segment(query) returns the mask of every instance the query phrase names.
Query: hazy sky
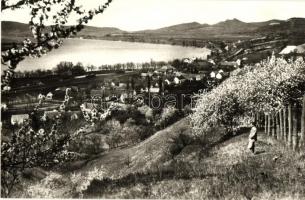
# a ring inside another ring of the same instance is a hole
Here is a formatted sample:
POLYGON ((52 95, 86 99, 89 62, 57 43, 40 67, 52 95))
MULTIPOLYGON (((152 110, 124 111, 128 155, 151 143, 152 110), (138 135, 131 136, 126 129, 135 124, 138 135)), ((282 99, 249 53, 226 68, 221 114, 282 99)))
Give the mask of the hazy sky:
MULTIPOLYGON (((206 23, 213 24, 223 20, 236 18, 246 22, 261 21, 273 19, 287 19, 293 17, 305 17, 305 0, 225 0, 113 0, 113 2, 104 14, 96 16, 93 21, 88 24, 92 26, 109 27, 117 27, 124 30, 130 31, 146 29, 153 29, 176 24, 195 21, 201 23, 206 23)), ((6 11, 2 13, 1 20, 6 20, 23 22, 27 23, 29 20, 28 10, 20 10, 14 11, 6 11)), ((101 0, 78 0, 79 2, 83 2, 86 8, 97 6, 101 0)))

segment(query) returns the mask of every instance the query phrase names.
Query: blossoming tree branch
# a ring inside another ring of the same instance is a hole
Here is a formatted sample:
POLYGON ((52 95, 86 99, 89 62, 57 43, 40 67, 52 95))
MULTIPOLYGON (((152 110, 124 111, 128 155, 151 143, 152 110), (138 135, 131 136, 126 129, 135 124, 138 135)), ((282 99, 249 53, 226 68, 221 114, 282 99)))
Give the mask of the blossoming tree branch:
POLYGON ((20 62, 27 56, 34 57, 40 57, 50 51, 59 47, 62 43, 62 38, 67 38, 73 35, 75 35, 84 28, 84 24, 86 24, 97 15, 103 13, 105 9, 109 6, 112 0, 107 0, 104 4, 100 5, 96 8, 88 10, 83 9, 81 4, 76 0, 22 0, 18 1, 10 0, 1 0, 1 10, 2 12, 8 9, 14 10, 15 9, 30 9, 30 17, 29 26, 33 35, 33 39, 27 38, 20 44, 13 47, 1 53, 1 64, 8 66, 3 75, 1 87, 2 91, 9 91, 11 88, 10 83, 14 73, 14 71, 20 62), (71 18, 71 16, 76 14, 78 17, 74 26, 65 26, 71 18), (51 24, 48 27, 47 24, 51 24))

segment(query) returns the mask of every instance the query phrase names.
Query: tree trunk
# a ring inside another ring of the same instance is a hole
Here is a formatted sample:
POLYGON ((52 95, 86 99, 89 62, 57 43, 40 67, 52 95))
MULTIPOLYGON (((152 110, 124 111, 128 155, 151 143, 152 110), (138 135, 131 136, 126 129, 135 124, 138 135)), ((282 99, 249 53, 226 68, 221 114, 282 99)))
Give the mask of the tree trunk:
POLYGON ((297 127, 298 129, 297 124, 297 106, 295 105, 294 104, 292 116, 293 130, 293 150, 296 150, 298 145, 298 134, 297 129, 298 131, 297 127))
POLYGON ((301 129, 300 142, 300 146, 302 149, 305 145, 305 95, 303 96, 302 107, 301 123, 301 129))
POLYGON ((267 136, 268 131, 268 127, 267 129, 268 123, 268 115, 266 114, 264 115, 265 119, 264 117, 264 125, 265 123, 264 127, 265 133, 267 136))
POLYGON ((286 107, 285 105, 283 112, 283 138, 286 143, 287 141, 287 115, 286 117, 287 113, 286 114, 287 110, 286 107))
POLYGON ((268 136, 271 136, 271 115, 269 114, 267 115, 268 119, 268 123, 267 132, 268 136))
POLYGON ((279 118, 280 112, 276 113, 276 134, 275 139, 280 139, 280 127, 279 118))
POLYGON ((276 133, 276 129, 275 131, 276 127, 276 119, 274 114, 272 114, 272 137, 274 137, 275 139, 276 133))
POLYGON ((280 138, 278 139, 283 140, 283 114, 282 110, 279 111, 280 125, 280 138))
POLYGON ((288 107, 288 139, 287 137, 288 141, 288 146, 291 147, 292 145, 292 111, 291 104, 289 104, 288 107))

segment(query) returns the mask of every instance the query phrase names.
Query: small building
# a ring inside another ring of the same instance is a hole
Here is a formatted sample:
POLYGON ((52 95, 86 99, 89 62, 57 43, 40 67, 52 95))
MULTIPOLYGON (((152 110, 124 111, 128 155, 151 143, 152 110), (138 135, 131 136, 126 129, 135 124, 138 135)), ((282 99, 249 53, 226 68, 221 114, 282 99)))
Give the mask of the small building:
POLYGON ((27 114, 19 114, 15 115, 12 115, 11 118, 11 124, 14 125, 21 125, 27 120, 29 120, 29 115, 27 114))
POLYGON ((292 53, 296 53, 297 48, 298 47, 293 45, 289 45, 285 47, 279 54, 284 55, 286 55, 292 53))
POLYGON ((205 76, 204 74, 197 74, 195 78, 196 81, 198 81, 202 80, 205 76))
POLYGON ((176 69, 172 66, 165 66, 161 67, 158 71, 164 73, 173 73, 176 69))
POLYGON ((174 82, 176 85, 181 83, 180 79, 177 77, 175 77, 174 80, 174 82))
POLYGON ((304 44, 297 46, 296 51, 296 53, 300 54, 304 54, 305 52, 305 44, 304 44))
POLYGON ((128 98, 128 94, 127 93, 123 93, 122 95, 121 93, 120 100, 122 103, 125 103, 127 98, 128 98))
POLYGON ((219 80, 223 78, 222 74, 221 73, 217 73, 216 78, 216 79, 220 79, 219 80))
POLYGON ((55 119, 59 116, 60 112, 56 110, 52 110, 54 111, 45 111, 43 116, 40 118, 44 121, 48 120, 46 119, 51 119, 51 120, 55 119))
POLYGON ((155 87, 151 87, 153 88, 150 88, 150 92, 153 93, 159 93, 160 92, 160 88, 155 87))
POLYGON ((222 69, 231 70, 236 69, 234 68, 240 67, 241 62, 240 60, 238 61, 224 61, 219 63, 221 64, 219 64, 222 69))
POLYGON ((125 83, 119 83, 119 87, 122 88, 127 88, 127 84, 125 83))
POLYGON ((53 95, 50 91, 46 96, 47 101, 48 100, 52 100, 53 99, 53 95))
POLYGON ((141 77, 145 77, 148 76, 147 73, 141 73, 141 77))
POLYGON ((216 73, 215 72, 211 72, 210 75, 211 78, 215 78, 216 77, 216 73))

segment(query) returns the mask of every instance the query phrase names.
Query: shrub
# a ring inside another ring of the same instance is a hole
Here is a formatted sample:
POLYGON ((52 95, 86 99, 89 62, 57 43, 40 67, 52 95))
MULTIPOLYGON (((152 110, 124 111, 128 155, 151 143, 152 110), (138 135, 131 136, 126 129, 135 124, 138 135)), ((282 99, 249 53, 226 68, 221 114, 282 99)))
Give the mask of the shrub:
POLYGON ((25 196, 28 198, 69 198, 74 197, 81 198, 83 197, 83 193, 88 187, 93 180, 102 180, 106 170, 102 167, 98 169, 96 168, 88 172, 83 174, 79 173, 75 173, 67 175, 61 175, 57 173, 51 172, 46 178, 35 184, 28 187, 25 196))
POLYGON ((164 108, 161 114, 160 119, 156 122, 155 126, 159 128, 164 128, 170 125, 175 122, 183 116, 183 113, 182 113, 177 109, 174 107, 170 106, 165 108, 164 108))

